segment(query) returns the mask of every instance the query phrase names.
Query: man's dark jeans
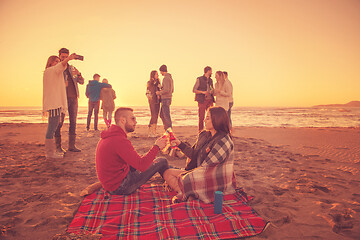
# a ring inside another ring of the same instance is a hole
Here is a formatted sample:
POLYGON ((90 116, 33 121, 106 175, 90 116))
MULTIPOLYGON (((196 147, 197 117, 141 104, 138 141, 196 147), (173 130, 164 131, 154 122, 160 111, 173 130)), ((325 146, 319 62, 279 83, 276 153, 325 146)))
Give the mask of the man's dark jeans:
POLYGON ((99 111, 100 101, 96 101, 96 102, 89 101, 88 106, 87 126, 88 131, 90 129, 90 125, 92 114, 93 110, 94 112, 94 130, 98 130, 98 117, 99 111))
MULTIPOLYGON (((78 99, 76 98, 68 98, 67 100, 68 104, 69 122, 69 135, 76 135, 76 126, 78 107, 78 99)), ((61 114, 61 116, 59 124, 55 132, 55 137, 61 137, 61 129, 64 122, 65 116, 65 114, 61 114)))
POLYGON ((172 127, 172 122, 170 112, 171 99, 162 99, 161 102, 160 117, 162 120, 164 127, 165 130, 172 127))
POLYGON ((119 187, 114 191, 110 192, 111 194, 116 195, 128 195, 134 192, 141 186, 147 182, 152 176, 158 172, 162 176, 164 175, 163 174, 169 167, 167 159, 163 157, 158 157, 160 158, 155 159, 152 164, 147 170, 143 172, 139 172, 134 169, 134 168, 130 166, 130 170, 119 187))

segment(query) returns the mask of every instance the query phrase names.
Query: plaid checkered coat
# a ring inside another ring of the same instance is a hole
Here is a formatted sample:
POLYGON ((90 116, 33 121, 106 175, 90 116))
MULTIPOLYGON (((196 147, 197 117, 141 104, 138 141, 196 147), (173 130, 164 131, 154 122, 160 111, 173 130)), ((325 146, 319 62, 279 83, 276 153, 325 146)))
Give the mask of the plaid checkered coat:
POLYGON ((233 164, 234 145, 229 135, 221 132, 221 136, 216 138, 216 143, 205 146, 207 154, 199 167, 196 168, 179 177, 179 184, 183 193, 186 197, 193 196, 201 200, 206 203, 214 202, 214 197, 215 191, 221 191, 225 194, 231 194, 235 192, 236 185, 233 164))

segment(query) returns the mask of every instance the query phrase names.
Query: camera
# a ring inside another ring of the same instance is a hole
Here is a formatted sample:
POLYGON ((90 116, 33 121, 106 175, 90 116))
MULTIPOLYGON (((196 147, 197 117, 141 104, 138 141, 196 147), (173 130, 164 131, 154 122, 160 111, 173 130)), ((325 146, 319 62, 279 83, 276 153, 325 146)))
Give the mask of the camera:
POLYGON ((80 60, 83 61, 84 60, 84 56, 80 55, 77 55, 76 53, 75 58, 76 60, 80 60))

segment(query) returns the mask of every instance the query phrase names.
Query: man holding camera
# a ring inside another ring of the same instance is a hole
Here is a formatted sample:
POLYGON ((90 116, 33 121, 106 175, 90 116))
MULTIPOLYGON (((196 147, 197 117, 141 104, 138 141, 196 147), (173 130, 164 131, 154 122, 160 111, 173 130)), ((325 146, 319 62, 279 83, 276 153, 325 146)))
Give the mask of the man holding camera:
MULTIPOLYGON (((75 146, 76 132, 76 124, 78 108, 78 99, 79 95, 78 84, 84 84, 84 79, 79 71, 74 67, 68 64, 67 63, 67 67, 63 74, 64 74, 64 77, 66 85, 67 100, 68 104, 69 122, 70 122, 69 127, 69 146, 68 150, 74 152, 79 152, 82 151, 75 146)), ((56 147, 58 152, 66 152, 61 145, 61 128, 63 124, 65 118, 65 114, 62 114, 61 117, 60 122, 56 131, 55 132, 55 137, 56 147)), ((62 61, 69 56, 69 50, 65 48, 61 48, 59 51, 59 57, 62 61)), ((74 59, 83 60, 83 56, 77 55, 74 59)))

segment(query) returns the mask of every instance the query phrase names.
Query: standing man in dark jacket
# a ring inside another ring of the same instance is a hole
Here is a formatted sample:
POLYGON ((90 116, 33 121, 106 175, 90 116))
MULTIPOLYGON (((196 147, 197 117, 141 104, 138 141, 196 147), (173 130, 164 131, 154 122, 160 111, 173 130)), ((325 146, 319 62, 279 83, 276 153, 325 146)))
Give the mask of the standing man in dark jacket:
MULTIPOLYGON (((79 95, 78 84, 84 84, 84 79, 79 71, 73 66, 67 64, 67 68, 63 73, 66 84, 67 102, 68 106, 69 120, 69 146, 68 150, 74 152, 79 152, 82 151, 75 146, 76 132, 76 124, 78 108, 78 99, 79 95)), ((58 127, 55 132, 55 137, 56 147, 57 151, 65 153, 66 151, 62 148, 61 143, 61 129, 65 118, 65 114, 62 114, 60 120, 58 127)), ((59 51, 59 57, 62 62, 69 56, 69 50, 65 48, 61 48, 59 51)))
POLYGON ((203 130, 204 124, 205 113, 208 108, 212 106, 215 101, 213 94, 213 81, 211 78, 212 72, 212 68, 208 66, 204 68, 204 75, 197 78, 196 82, 193 88, 193 92, 195 93, 195 99, 198 103, 198 108, 199 122, 198 126, 199 132, 203 130))
POLYGON ((100 74, 94 74, 93 78, 94 79, 89 81, 86 88, 86 95, 89 99, 88 107, 87 126, 87 130, 91 129, 90 128, 90 125, 92 113, 94 110, 94 130, 98 130, 97 126, 98 124, 98 117, 100 102, 100 93, 102 88, 111 88, 111 85, 106 83, 101 83, 99 82, 100 78, 100 74))
POLYGON ((162 83, 162 85, 161 90, 155 93, 161 97, 161 101, 160 118, 162 119, 164 127, 165 130, 172 127, 172 122, 170 112, 170 107, 172 99, 172 95, 174 91, 174 83, 171 74, 167 72, 167 67, 166 65, 162 65, 159 70, 160 70, 160 72, 164 77, 162 83))

